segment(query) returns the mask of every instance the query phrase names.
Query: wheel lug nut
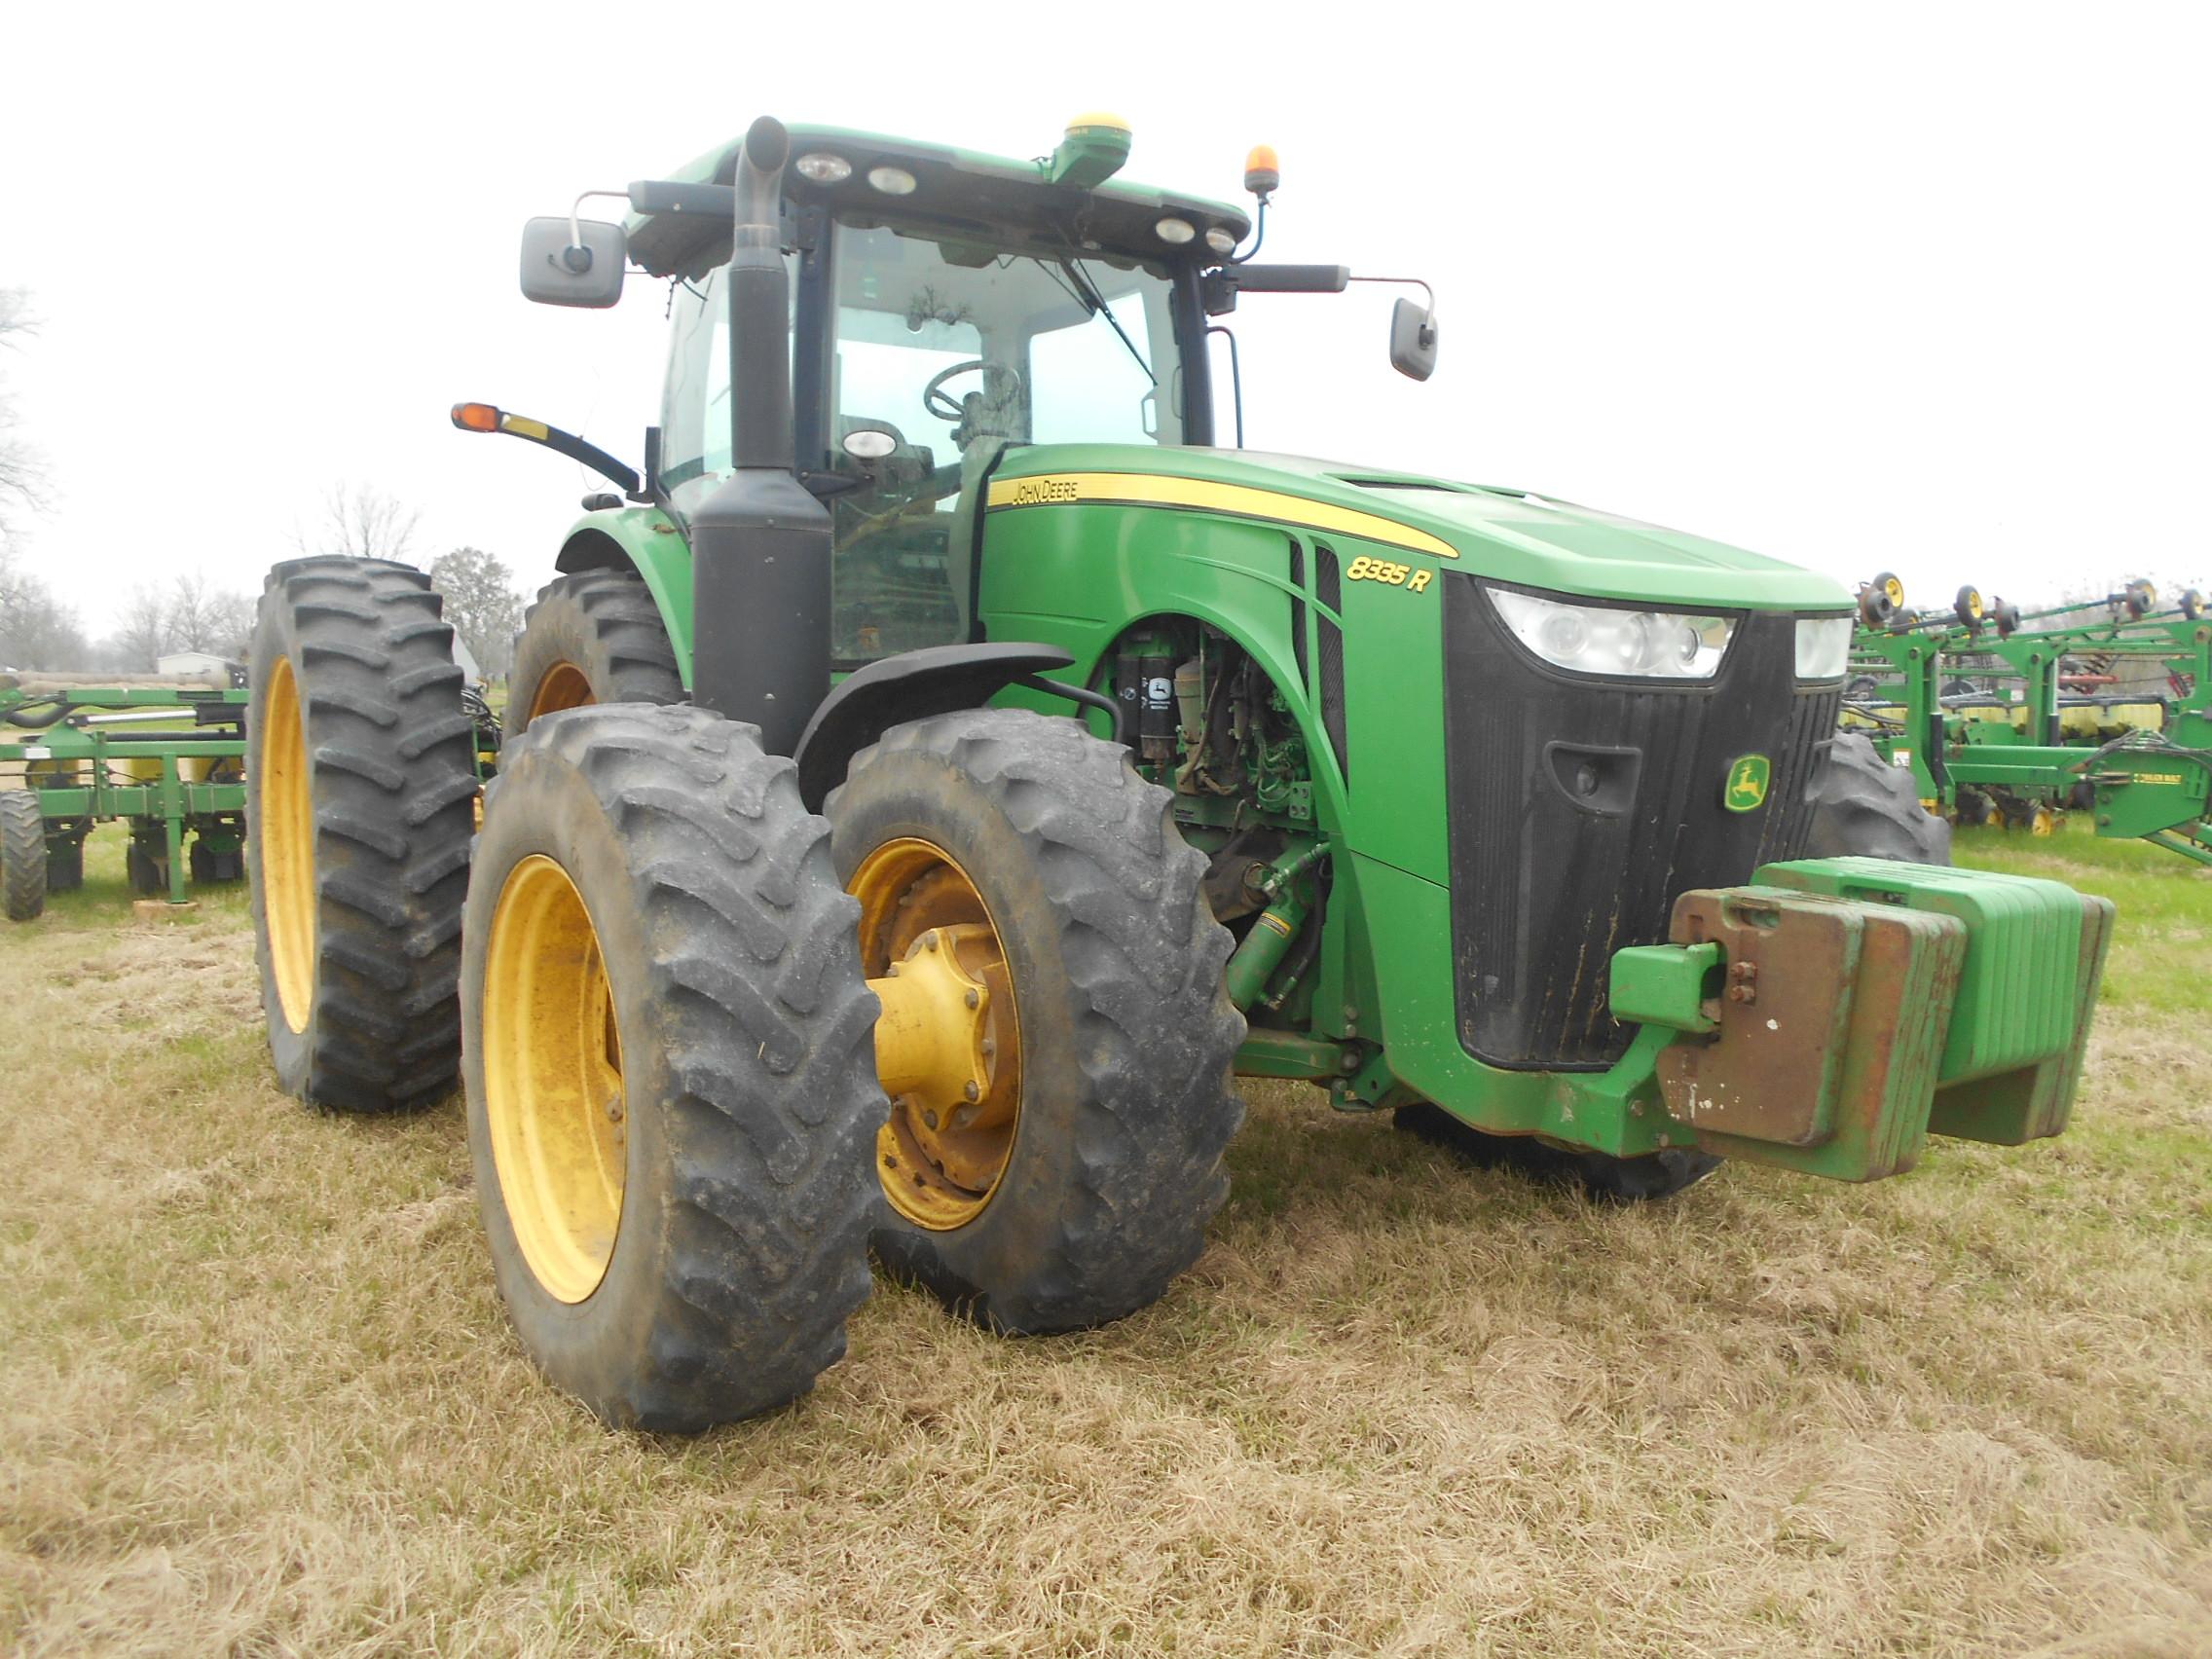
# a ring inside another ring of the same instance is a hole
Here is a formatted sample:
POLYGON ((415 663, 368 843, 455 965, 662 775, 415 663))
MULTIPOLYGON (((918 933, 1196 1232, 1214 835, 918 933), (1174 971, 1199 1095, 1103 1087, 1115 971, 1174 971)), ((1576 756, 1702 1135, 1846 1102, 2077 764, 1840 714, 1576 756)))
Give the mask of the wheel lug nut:
POLYGON ((964 1094, 966 1099, 972 1103, 978 1101, 980 1094, 980 1087, 977 1081, 971 1080, 964 1085, 964 1094))
POLYGON ((965 992, 965 1006, 971 1010, 977 1009, 979 1004, 979 993, 972 987, 965 992))
POLYGON ((924 936, 925 947, 930 951, 937 951, 940 947, 940 940, 938 933, 934 930, 924 936))
POLYGON ((933 1110, 925 1110, 923 1117, 926 1126, 932 1130, 936 1130, 939 1126, 939 1121, 938 1114, 933 1110))

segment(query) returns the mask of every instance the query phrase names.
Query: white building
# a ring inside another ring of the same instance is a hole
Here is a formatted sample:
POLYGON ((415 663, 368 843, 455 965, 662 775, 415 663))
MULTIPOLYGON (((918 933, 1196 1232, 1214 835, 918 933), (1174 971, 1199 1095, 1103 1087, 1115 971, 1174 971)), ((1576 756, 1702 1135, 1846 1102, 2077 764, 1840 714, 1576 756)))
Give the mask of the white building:
POLYGON ((164 654, 157 658, 156 669, 161 676, 210 680, 219 684, 230 684, 234 668, 240 666, 228 659, 207 651, 188 650, 164 654))

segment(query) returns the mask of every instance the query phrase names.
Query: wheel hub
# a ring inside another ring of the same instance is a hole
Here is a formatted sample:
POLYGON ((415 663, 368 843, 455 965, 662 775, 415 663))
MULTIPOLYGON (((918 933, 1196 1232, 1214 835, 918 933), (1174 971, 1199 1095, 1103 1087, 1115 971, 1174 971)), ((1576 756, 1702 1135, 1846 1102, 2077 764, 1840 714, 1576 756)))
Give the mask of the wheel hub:
POLYGON ((984 1210, 1004 1174, 1018 1126, 1020 1097, 1018 1022, 1003 946, 975 884, 949 856, 926 842, 904 838, 875 850, 857 871, 850 888, 861 900, 864 971, 884 1007, 875 1031, 878 1079, 892 1102, 877 1143, 878 1175, 888 1199, 908 1220, 940 1232, 967 1225, 984 1210))

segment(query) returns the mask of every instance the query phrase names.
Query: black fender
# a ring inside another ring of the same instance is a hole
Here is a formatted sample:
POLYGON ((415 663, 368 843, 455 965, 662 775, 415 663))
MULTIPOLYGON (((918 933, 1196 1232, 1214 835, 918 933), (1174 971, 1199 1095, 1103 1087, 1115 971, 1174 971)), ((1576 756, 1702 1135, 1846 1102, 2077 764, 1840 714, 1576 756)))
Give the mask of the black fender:
POLYGON ((883 658, 850 675, 818 706, 800 737, 794 756, 802 798, 810 811, 820 812, 830 790, 842 780, 852 756, 894 725, 981 706, 1010 685, 1020 684, 1105 711, 1115 719, 1117 739, 1125 740, 1124 719, 1113 699, 1099 692, 1044 678, 1049 672, 1073 666, 1076 658, 1060 646, 1032 642, 1003 642, 925 647, 883 658))

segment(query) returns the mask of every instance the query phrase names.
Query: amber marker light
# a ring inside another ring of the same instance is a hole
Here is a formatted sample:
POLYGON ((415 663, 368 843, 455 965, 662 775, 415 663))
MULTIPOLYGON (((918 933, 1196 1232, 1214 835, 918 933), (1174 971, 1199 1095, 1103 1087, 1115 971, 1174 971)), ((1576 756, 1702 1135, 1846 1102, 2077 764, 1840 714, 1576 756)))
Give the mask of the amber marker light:
POLYGON ((485 403, 470 402, 454 405, 450 414, 454 425, 461 429, 480 432, 498 432, 501 424, 501 413, 494 406, 485 403))

